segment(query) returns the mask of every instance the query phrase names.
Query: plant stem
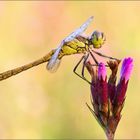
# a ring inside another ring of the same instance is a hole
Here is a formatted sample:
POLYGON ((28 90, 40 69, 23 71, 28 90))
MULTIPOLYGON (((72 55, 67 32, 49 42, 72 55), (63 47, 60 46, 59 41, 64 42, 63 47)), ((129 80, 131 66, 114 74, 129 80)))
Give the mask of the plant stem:
POLYGON ((111 132, 106 132, 106 134, 107 140, 114 140, 114 134, 111 132))

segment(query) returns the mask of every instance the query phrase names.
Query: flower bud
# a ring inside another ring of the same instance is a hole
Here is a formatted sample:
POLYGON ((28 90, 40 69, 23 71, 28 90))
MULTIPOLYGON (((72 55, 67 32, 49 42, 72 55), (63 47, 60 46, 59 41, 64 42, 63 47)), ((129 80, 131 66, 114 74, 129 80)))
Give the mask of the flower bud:
POLYGON ((120 75, 122 80, 124 78, 125 79, 125 83, 129 80, 133 67, 133 59, 129 57, 127 59, 126 57, 123 61, 121 70, 120 75))
POLYGON ((130 58, 125 58, 123 61, 120 74, 121 77, 119 82, 117 86, 116 97, 116 103, 119 104, 123 104, 124 100, 125 100, 125 96, 126 92, 129 79, 133 68, 133 59, 129 57, 130 58))
POLYGON ((103 79, 104 82, 106 78, 106 69, 104 63, 101 62, 98 67, 98 76, 99 80, 103 79))

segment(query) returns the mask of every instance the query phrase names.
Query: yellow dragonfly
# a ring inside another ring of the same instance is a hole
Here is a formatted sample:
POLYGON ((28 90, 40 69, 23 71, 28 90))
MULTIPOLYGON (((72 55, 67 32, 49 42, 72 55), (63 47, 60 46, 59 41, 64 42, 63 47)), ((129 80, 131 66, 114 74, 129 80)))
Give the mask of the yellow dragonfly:
POLYGON ((41 58, 35 61, 25 65, 21 66, 17 68, 6 71, 7 72, 0 73, 0 80, 3 80, 8 78, 21 72, 29 69, 40 64, 47 62, 47 70, 51 72, 55 72, 58 68, 60 64, 62 57, 65 56, 74 54, 78 54, 82 53, 83 55, 82 57, 75 67, 73 71, 74 71, 74 73, 83 79, 87 81, 84 77, 84 68, 83 66, 82 75, 81 77, 76 71, 77 68, 82 61, 82 60, 86 61, 89 55, 91 55, 93 58, 96 64, 98 65, 98 61, 96 59, 93 54, 93 52, 103 57, 105 57, 111 59, 117 59, 115 58, 109 57, 100 53, 95 51, 94 49, 96 49, 101 48, 105 41, 105 37, 104 33, 98 31, 94 31, 91 36, 87 37, 85 37, 82 35, 81 35, 87 28, 93 19, 93 16, 92 16, 88 19, 78 28, 64 39, 61 42, 56 49, 51 50, 48 54, 41 58))

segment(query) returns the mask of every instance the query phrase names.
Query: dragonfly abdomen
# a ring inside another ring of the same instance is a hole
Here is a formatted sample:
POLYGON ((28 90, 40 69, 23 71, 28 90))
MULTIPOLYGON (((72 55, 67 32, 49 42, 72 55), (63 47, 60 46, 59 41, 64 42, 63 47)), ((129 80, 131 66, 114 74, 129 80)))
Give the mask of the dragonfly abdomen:
POLYGON ((31 68, 45 62, 43 58, 42 58, 38 60, 28 64, 22 66, 11 70, 5 71, 7 72, 0 73, 0 80, 3 80, 8 78, 21 72, 31 68))
POLYGON ((43 63, 49 61, 53 54, 54 54, 55 50, 51 50, 53 51, 49 51, 51 52, 49 53, 43 57, 33 62, 27 64, 14 69, 6 71, 7 72, 0 73, 0 81, 8 78, 19 73, 29 69, 43 63))

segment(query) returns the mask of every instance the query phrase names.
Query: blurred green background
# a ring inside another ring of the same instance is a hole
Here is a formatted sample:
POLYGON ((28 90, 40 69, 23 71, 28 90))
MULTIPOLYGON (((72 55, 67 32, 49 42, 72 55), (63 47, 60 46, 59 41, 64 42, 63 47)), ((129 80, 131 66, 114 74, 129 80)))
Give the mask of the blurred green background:
MULTIPOLYGON (((45 1, 16 1, 8 2, 0 1, 0 71, 2 72, 22 65, 35 60, 47 54, 52 48, 56 48, 60 41, 71 32, 82 24, 86 19, 92 15, 94 16, 94 20, 85 33, 89 35, 96 29, 105 32, 107 41, 104 46, 99 50, 105 54, 119 58, 122 58, 130 56, 134 58, 134 70, 129 85, 124 109, 122 118, 117 129, 115 138, 128 139, 140 138, 140 108, 139 110, 140 102, 139 94, 140 82, 140 74, 139 70, 140 54, 140 2, 110 1, 101 2, 93 1, 71 1, 67 2, 61 1, 57 2, 45 1)), ((46 63, 3 81, 0 82, 0 138, 14 138, 12 139, 25 138, 71 138, 75 139, 86 138, 90 139, 91 138, 105 138, 104 132, 98 124, 84 103, 88 102, 90 105, 90 89, 88 84, 73 74, 72 70, 75 65, 81 56, 82 55, 72 55, 64 58, 58 71, 51 75, 46 69, 46 63)))

